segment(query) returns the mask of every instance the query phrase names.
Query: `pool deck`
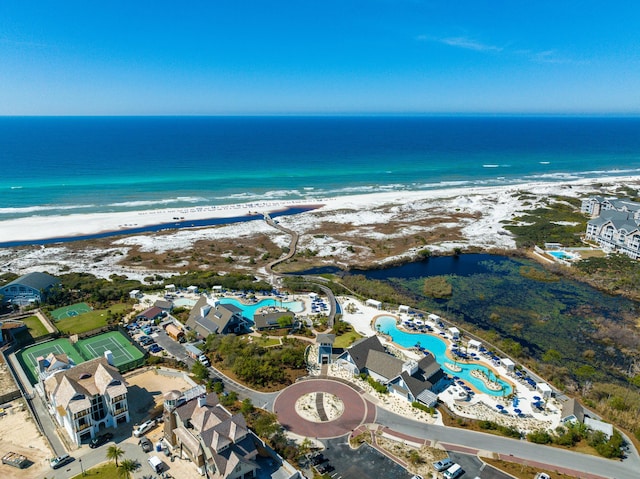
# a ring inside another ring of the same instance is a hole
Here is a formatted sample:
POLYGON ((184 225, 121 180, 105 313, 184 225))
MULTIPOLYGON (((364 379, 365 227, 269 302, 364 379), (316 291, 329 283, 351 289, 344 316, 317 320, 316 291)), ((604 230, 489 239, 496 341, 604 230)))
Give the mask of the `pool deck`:
MULTIPOLYGON (((560 424, 562 405, 555 399, 549 399, 543 409, 537 409, 532 405, 541 394, 502 365, 491 360, 487 355, 479 354, 476 361, 466 361, 456 360, 460 365, 477 364, 490 369, 502 380, 509 383, 513 387, 514 397, 518 398, 518 406, 514 407, 512 399, 481 393, 469 383, 465 383, 475 391, 471 397, 461 397, 462 387, 455 383, 438 394, 439 399, 445 403, 450 410, 463 417, 493 421, 503 425, 516 427, 525 433, 542 428, 555 428, 560 424), (519 415, 514 412, 514 408, 521 410, 519 415)), ((411 316, 405 312, 379 310, 351 297, 342 296, 338 298, 343 312, 343 320, 351 324, 357 332, 365 336, 378 334, 374 327, 376 318, 383 316, 395 317, 400 325, 411 316)), ((450 352, 451 339, 447 330, 440 329, 432 322, 423 317, 423 321, 433 327, 435 331, 445 333, 434 335, 439 339, 445 341, 447 358, 454 362, 450 352)), ((388 335, 379 335, 384 342, 400 351, 409 358, 418 359, 423 356, 416 351, 402 347, 390 341, 388 335)), ((455 373, 443 367, 444 371, 453 376, 455 373)))

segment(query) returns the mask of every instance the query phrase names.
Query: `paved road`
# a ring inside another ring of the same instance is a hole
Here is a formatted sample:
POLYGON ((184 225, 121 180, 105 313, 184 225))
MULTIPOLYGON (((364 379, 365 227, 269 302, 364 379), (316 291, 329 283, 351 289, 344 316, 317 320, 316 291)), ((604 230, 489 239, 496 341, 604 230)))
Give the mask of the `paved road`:
POLYGON ((510 439, 498 436, 461 429, 433 425, 429 425, 403 417, 378 407, 377 422, 400 432, 421 438, 439 442, 446 448, 450 445, 462 445, 484 451, 494 452, 510 456, 519 457, 532 462, 541 462, 606 477, 612 477, 618 479, 637 479, 640 468, 640 463, 635 456, 621 462, 578 453, 561 449, 538 445, 525 441, 510 439))
MULTIPOLYGON (((274 401, 279 392, 267 393, 256 391, 234 381, 226 376, 214 367, 209 367, 211 377, 221 379, 225 387, 225 391, 234 391, 241 400, 249 398, 255 406, 268 410, 272 410, 274 401)), ((190 357, 185 350, 184 345, 175 341, 171 338, 162 330, 161 330, 154 335, 157 343, 179 360, 184 362, 190 369, 196 361, 190 357)))

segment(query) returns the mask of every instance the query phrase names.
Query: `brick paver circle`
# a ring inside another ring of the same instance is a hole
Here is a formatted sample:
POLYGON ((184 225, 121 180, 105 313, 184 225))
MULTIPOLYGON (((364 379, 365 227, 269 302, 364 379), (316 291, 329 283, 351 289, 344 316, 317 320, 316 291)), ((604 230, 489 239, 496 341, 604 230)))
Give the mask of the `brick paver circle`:
POLYGON ((305 380, 294 384, 285 389, 277 396, 273 408, 281 425, 291 432, 301 436, 313 438, 327 438, 338 437, 349 433, 363 423, 367 415, 367 405, 365 401, 357 391, 345 384, 335 381, 323 379, 305 380), (305 419, 298 414, 295 407, 296 402, 300 397, 313 392, 323 392, 335 395, 344 403, 344 413, 333 421, 321 422, 316 422, 305 419))

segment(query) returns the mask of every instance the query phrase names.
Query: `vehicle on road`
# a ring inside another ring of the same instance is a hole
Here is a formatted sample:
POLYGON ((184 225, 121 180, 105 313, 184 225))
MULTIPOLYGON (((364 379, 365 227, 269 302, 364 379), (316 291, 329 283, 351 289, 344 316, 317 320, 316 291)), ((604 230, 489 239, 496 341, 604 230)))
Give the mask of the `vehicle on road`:
POLYGON ((2 463, 21 469, 28 467, 30 463, 26 456, 13 452, 7 452, 2 458, 2 463))
POLYGON ((113 439, 113 434, 109 432, 106 433, 95 437, 90 440, 89 445, 90 448, 96 448, 104 444, 113 439))
POLYGON ((50 467, 53 469, 57 469, 73 461, 75 459, 67 454, 64 455, 60 456, 51 459, 50 463, 50 467))
POLYGON ((156 425, 156 421, 154 420, 149 420, 139 425, 135 428, 133 433, 135 437, 139 437, 146 433, 146 432, 150 430, 156 425))
POLYGON ((434 469, 438 472, 442 472, 450 467, 455 463, 448 458, 446 458, 441 460, 434 463, 433 464, 434 469))
POLYGON ((145 452, 151 452, 153 449, 153 445, 151 441, 146 437, 142 436, 139 441, 138 443, 141 447, 144 453, 145 452))

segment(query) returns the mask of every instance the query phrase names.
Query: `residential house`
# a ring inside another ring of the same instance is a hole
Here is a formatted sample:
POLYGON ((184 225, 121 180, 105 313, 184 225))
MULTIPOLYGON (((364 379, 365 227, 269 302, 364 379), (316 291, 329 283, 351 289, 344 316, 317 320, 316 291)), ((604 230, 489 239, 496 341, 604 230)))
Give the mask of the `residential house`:
POLYGON ((170 312, 173 308, 173 302, 165 300, 157 300, 154 302, 154 306, 160 309, 164 312, 170 312))
POLYGON ((229 334, 233 333, 238 334, 250 331, 250 321, 242 315, 242 310, 234 305, 228 304, 222 304, 219 300, 202 295, 192 309, 186 324, 187 328, 196 331, 200 336, 205 337, 211 334, 229 334))
POLYGON ((106 353, 104 358, 98 358, 73 366, 64 362, 69 359, 58 354, 48 367, 42 362, 42 370, 53 366, 53 370, 43 377, 45 396, 52 414, 56 420, 66 431, 73 442, 79 444, 96 436, 102 429, 130 421, 127 397, 127 387, 124 379, 119 372, 109 361, 110 354, 106 353))
POLYGON ((0 297, 3 303, 9 303, 20 306, 24 306, 36 303, 41 303, 46 297, 48 291, 54 286, 60 283, 60 280, 48 274, 39 272, 33 272, 24 275, 8 283, 0 288, 0 297))
POLYGON ((427 354, 418 361, 412 360, 404 361, 388 353, 377 336, 371 336, 355 343, 337 358, 336 363, 355 374, 365 373, 377 381, 387 386, 389 391, 402 397, 411 402, 420 401, 430 406, 434 405, 437 399, 435 391, 439 390, 446 380, 446 375, 442 370, 432 354, 427 354))
POLYGON ((258 465, 256 461, 258 448, 263 443, 249 430, 242 413, 232 414, 220 404, 215 393, 191 398, 185 397, 177 391, 171 391, 164 396, 164 438, 177 456, 190 459, 200 474, 212 479, 248 479, 257 477, 258 465))

